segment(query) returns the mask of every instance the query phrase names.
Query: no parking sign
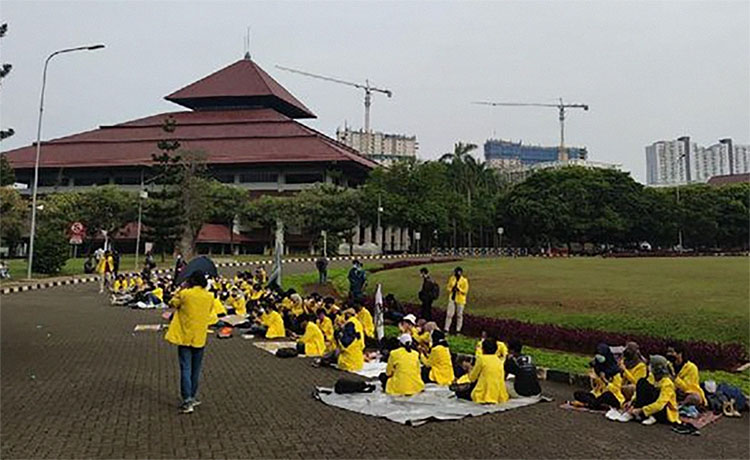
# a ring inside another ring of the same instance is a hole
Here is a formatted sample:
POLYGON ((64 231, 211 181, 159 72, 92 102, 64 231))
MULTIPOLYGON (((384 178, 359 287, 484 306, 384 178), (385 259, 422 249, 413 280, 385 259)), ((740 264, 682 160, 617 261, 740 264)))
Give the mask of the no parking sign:
POLYGON ((69 239, 70 244, 78 245, 82 243, 85 236, 86 232, 85 226, 80 222, 73 222, 70 227, 70 241, 69 239))

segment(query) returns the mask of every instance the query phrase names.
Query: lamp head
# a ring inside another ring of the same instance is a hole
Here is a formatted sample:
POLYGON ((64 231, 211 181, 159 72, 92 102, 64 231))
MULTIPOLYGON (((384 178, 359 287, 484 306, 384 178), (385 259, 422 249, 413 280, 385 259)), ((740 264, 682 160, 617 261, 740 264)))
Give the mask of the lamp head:
POLYGON ((95 50, 100 49, 105 47, 105 45, 103 44, 95 44, 97 45, 93 45, 86 48, 88 50, 95 50))

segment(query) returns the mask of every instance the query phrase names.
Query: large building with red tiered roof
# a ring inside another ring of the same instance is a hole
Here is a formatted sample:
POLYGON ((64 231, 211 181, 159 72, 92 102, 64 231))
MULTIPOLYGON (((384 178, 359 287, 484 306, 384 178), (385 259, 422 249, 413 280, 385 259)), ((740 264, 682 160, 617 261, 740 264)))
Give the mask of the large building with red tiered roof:
MULTIPOLYGON (((127 188, 138 188, 143 174, 147 181, 153 153, 159 152, 156 145, 159 140, 178 139, 182 149, 204 152, 211 175, 220 181, 249 189, 253 194, 294 192, 318 182, 342 181, 346 184, 355 185, 363 182, 368 172, 378 165, 345 145, 297 121, 303 118, 315 118, 314 114, 247 56, 242 59, 169 95, 164 99, 189 109, 155 115, 43 142, 41 151, 39 193, 70 190, 102 184, 117 184, 127 188), (161 127, 168 116, 177 121, 175 133, 165 133, 161 127)), ((16 172, 17 182, 32 183, 36 145, 32 145, 5 152, 16 172)))

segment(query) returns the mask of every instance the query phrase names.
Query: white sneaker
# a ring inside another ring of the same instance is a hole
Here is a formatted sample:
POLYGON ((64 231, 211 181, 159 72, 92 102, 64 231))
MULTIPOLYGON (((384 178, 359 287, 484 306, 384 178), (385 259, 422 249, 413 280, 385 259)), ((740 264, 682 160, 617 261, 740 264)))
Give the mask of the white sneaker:
POLYGON ((630 422, 634 418, 632 414, 628 412, 622 412, 618 418, 617 419, 618 422, 630 422))
POLYGON ((641 424, 649 426, 654 424, 658 421, 652 416, 647 417, 649 418, 644 419, 641 423, 641 424))
POLYGON ((619 419, 621 415, 619 411, 613 408, 610 408, 605 415, 607 419, 612 421, 619 420, 619 419))

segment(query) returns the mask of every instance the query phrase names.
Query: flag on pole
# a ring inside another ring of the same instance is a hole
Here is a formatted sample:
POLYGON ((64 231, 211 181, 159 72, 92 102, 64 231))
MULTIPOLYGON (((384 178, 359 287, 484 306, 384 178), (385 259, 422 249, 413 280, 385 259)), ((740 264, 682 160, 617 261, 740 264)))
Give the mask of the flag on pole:
POLYGON ((276 285, 280 289, 282 289, 282 256, 284 249, 284 228, 282 219, 277 219, 276 226, 274 257, 274 265, 270 274, 268 284, 269 286, 276 285))
POLYGON ((375 316, 376 334, 378 341, 382 340, 384 336, 384 317, 383 306, 382 285, 378 282, 375 297, 375 316))

